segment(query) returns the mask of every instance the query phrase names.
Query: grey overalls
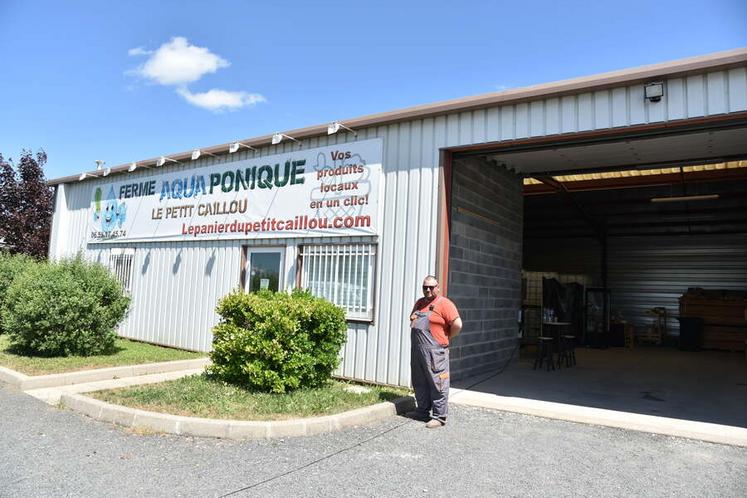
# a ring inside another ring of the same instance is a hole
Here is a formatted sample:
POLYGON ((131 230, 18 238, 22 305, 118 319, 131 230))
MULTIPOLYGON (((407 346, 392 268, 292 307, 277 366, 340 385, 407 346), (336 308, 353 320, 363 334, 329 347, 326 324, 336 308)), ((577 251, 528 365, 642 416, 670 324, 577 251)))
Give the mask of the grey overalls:
POLYGON ((416 319, 412 322, 411 335, 411 360, 412 384, 415 391, 417 410, 425 416, 432 409, 432 417, 445 422, 448 412, 449 370, 449 353, 448 348, 439 344, 431 335, 429 318, 436 302, 441 297, 437 297, 428 307, 428 311, 415 311, 416 319))

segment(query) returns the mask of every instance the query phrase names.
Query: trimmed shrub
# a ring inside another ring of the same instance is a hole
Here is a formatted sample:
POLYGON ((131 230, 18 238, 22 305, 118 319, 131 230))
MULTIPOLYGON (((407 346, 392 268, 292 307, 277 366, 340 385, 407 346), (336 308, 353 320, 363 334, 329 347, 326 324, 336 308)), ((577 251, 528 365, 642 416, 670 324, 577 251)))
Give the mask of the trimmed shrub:
POLYGON ((13 255, 0 251, 0 335, 4 330, 2 323, 2 307, 5 300, 5 296, 8 289, 18 275, 30 267, 36 264, 36 260, 28 256, 20 254, 13 255))
POLYGON ((115 327, 126 315, 130 299, 125 295, 119 282, 101 264, 85 262, 80 256, 74 259, 51 263, 41 263, 30 268, 18 276, 8 290, 3 307, 3 325, 9 336, 13 347, 30 354, 45 356, 65 356, 74 355, 87 356, 112 352, 116 335, 115 327))
POLYGON ((346 323, 344 311, 326 300, 315 297, 305 291, 295 291, 291 294, 265 291, 256 294, 232 293, 220 300, 216 310, 223 319, 213 330, 213 350, 211 354, 212 364, 208 370, 209 374, 222 380, 251 390, 276 393, 282 393, 300 388, 320 387, 329 380, 333 370, 340 364, 339 352, 346 339, 346 323))

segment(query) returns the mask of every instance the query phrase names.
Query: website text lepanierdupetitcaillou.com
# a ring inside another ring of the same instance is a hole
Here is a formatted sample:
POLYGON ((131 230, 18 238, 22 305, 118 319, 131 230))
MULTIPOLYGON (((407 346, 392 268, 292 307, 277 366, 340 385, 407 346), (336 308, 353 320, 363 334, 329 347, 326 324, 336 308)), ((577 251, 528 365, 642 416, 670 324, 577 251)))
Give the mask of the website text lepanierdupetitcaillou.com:
POLYGON ((290 219, 266 218, 260 221, 248 222, 250 221, 217 222, 205 224, 182 224, 181 235, 191 235, 196 237, 203 234, 224 233, 239 233, 248 234, 252 232, 270 232, 285 231, 354 228, 368 228, 372 225, 370 215, 340 216, 329 218, 316 218, 303 215, 290 219))

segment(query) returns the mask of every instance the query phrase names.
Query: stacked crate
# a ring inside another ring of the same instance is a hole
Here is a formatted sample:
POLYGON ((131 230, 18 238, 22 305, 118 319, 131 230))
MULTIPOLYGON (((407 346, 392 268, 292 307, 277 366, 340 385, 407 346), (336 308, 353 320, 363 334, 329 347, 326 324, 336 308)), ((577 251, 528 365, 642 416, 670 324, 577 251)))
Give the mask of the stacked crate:
POLYGON ((700 346, 705 349, 713 349, 733 351, 744 351, 747 338, 747 291, 719 290, 707 290, 699 288, 691 288, 680 297, 680 316, 702 318, 704 322, 700 346))

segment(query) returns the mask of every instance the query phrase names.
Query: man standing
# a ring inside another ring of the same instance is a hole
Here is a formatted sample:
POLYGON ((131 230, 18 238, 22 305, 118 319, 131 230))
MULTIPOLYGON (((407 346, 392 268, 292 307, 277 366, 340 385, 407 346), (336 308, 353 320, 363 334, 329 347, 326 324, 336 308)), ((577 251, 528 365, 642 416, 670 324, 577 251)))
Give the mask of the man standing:
POLYGON ((412 412, 408 412, 407 416, 421 420, 429 420, 426 424, 427 429, 445 426, 448 412, 449 370, 449 340, 459 334, 462 328, 462 322, 454 303, 445 297, 441 296, 438 282, 435 277, 429 275, 423 280, 422 289, 424 297, 417 300, 410 315, 411 327, 411 377, 418 409, 412 412))

